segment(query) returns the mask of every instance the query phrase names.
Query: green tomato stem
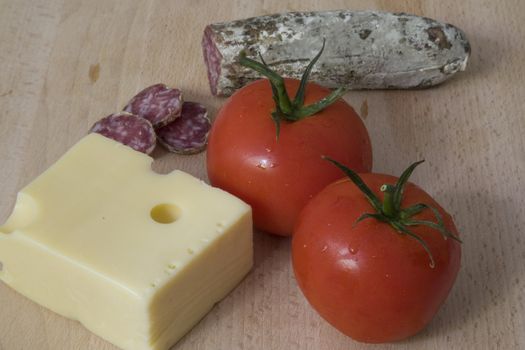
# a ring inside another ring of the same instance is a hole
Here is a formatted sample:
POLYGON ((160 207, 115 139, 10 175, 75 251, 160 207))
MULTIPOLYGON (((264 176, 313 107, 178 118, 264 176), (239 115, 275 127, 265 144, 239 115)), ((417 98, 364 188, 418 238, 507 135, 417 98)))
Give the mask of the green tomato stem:
POLYGON ((324 156, 322 158, 330 162, 342 170, 363 194, 370 203, 376 213, 364 213, 357 219, 354 225, 365 219, 374 219, 388 224, 401 235, 406 235, 420 244, 429 256, 431 269, 435 267, 435 261, 430 249, 424 240, 407 227, 424 226, 437 230, 442 235, 444 239, 451 238, 462 244, 462 240, 446 229, 441 215, 437 209, 424 203, 418 203, 407 208, 401 208, 402 198, 404 190, 410 176, 416 167, 424 161, 416 162, 410 165, 402 174, 395 185, 385 184, 381 186, 380 190, 385 194, 382 203, 364 182, 359 175, 350 169, 334 160, 324 156), (435 216, 436 222, 425 220, 414 220, 411 218, 426 209, 430 210, 435 216))
POLYGON ((273 88, 274 98, 279 110, 286 115, 292 113, 292 104, 285 86, 284 79, 266 65, 246 57, 246 53, 242 50, 239 56, 239 63, 244 66, 252 69, 256 71, 262 75, 268 78, 273 88))
POLYGON ((396 208, 394 204, 394 199, 395 187, 391 185, 385 184, 379 189, 383 192, 384 192, 384 196, 382 206, 382 213, 386 216, 390 218, 394 218, 398 215, 398 211, 396 208))
POLYGON ((284 120, 290 122, 294 122, 316 114, 329 106, 335 102, 345 94, 346 90, 341 87, 333 91, 326 97, 318 101, 307 106, 304 106, 305 93, 309 76, 312 69, 324 50, 325 44, 325 40, 323 40, 323 44, 321 49, 308 65, 303 73, 298 90, 293 101, 291 99, 287 91, 285 84, 284 79, 268 66, 260 54, 261 63, 247 57, 245 51, 241 51, 239 55, 239 63, 243 66, 251 69, 268 78, 272 89, 272 93, 276 108, 272 113, 272 118, 276 126, 277 138, 279 135, 280 120, 284 120))

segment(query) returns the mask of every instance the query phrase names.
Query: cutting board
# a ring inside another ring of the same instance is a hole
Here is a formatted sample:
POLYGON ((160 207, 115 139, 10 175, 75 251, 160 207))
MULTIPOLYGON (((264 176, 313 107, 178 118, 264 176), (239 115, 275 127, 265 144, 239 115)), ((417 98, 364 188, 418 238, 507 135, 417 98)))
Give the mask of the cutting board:
MULTIPOLYGON (((345 1, 329 0, 277 1, 134 0, 118 1, 0 0, 0 222, 4 222, 12 209, 17 191, 48 167, 85 134, 96 120, 120 109, 133 94, 148 85, 162 82, 182 88, 187 99, 205 103, 213 117, 225 100, 210 95, 200 47, 201 33, 207 23, 291 10, 352 9, 375 9, 411 12, 452 23, 462 28, 471 40, 473 52, 468 70, 440 87, 415 91, 372 91, 350 92, 344 97, 362 116, 372 138, 374 153, 374 171, 398 175, 413 160, 424 158, 428 161, 415 172, 413 181, 426 189, 453 215, 464 240, 461 271, 448 299, 430 325, 417 336, 397 344, 369 346, 355 342, 330 326, 311 309, 298 288, 290 264, 290 240, 255 232, 255 267, 242 283, 172 349, 525 349, 525 239, 524 186, 525 160, 525 66, 525 2, 519 0, 493 1, 466 0, 462 1, 345 1)), ((0 284, 0 350, 116 349, 76 323, 50 312, 0 284)), ((204 155, 178 156, 159 149, 154 152, 156 172, 165 173, 179 168, 207 181, 204 155)))

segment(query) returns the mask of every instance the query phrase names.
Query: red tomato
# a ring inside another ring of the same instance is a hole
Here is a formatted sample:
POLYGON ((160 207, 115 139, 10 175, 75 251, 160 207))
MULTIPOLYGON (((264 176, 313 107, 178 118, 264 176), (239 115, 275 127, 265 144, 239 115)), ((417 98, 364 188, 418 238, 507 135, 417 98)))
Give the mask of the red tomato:
MULTIPOLYGON (((461 252, 459 243, 452 239, 445 239, 437 230, 424 226, 413 226, 409 228, 426 242, 435 260, 435 267, 430 266, 429 256, 422 246, 409 236, 398 233, 388 224, 370 217, 356 224, 356 220, 364 213, 370 213, 374 211, 362 192, 347 178, 328 186, 309 202, 298 219, 292 242, 292 260, 297 282, 309 302, 320 315, 340 331, 358 341, 374 343, 397 341, 415 334, 428 324, 444 301, 453 285, 459 269, 461 252)), ((435 207, 443 217, 444 228, 457 236, 457 232, 451 217, 422 189, 408 182, 402 202, 403 209, 419 202, 435 207)), ((384 194, 378 190, 384 184, 395 184, 397 177, 371 173, 360 176, 380 200, 384 194)), ((436 221, 430 209, 415 215, 414 219, 436 221)))
MULTIPOLYGON (((295 221, 300 211, 311 197, 330 183, 341 177, 340 171, 320 158, 325 155, 339 159, 356 171, 370 171, 372 164, 372 153, 370 141, 366 128, 351 106, 341 99, 315 115, 295 122, 282 121, 279 139, 276 139, 276 127, 271 117, 271 113, 275 108, 270 85, 267 80, 259 80, 244 87, 231 96, 220 110, 210 133, 207 154, 207 170, 211 184, 234 194, 252 206, 255 226, 264 231, 284 236, 291 235, 295 221)), ((306 90, 305 103, 309 104, 318 101, 329 94, 330 90, 313 83, 309 83, 306 90)), ((299 85, 299 80, 286 79, 285 83, 289 93, 293 96, 299 85)))

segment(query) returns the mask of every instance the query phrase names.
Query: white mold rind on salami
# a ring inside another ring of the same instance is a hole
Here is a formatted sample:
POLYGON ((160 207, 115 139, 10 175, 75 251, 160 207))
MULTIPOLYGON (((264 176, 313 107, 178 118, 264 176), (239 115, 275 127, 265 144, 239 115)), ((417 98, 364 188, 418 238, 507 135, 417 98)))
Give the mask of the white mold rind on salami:
POLYGON ((143 153, 150 154, 154 149, 156 145, 156 138, 155 131, 152 125, 148 120, 126 112, 119 112, 108 116, 95 123, 90 130, 90 133, 97 133, 130 147, 135 150, 143 153))
POLYGON ((170 88, 163 84, 155 84, 144 89, 132 98, 124 108, 124 111, 137 115, 150 121, 155 128, 161 127, 171 122, 180 116, 182 105, 182 94, 180 90, 175 88, 170 88))
POLYGON ((208 116, 207 110, 202 104, 194 102, 184 102, 182 108, 181 116, 171 123, 161 128, 157 129, 158 142, 171 152, 182 154, 194 154, 202 151, 206 148, 209 132, 211 128, 211 122, 208 116))
POLYGON ((248 82, 261 77, 257 73, 236 63, 239 52, 244 49, 249 58, 258 59, 258 53, 262 54, 267 64, 278 73, 286 77, 299 78, 309 62, 318 52, 325 37, 326 47, 321 57, 312 70, 311 79, 325 86, 333 88, 341 86, 351 89, 402 89, 428 87, 441 83, 466 67, 470 52, 470 45, 464 33, 457 27, 431 19, 403 13, 390 13, 370 11, 350 11, 342 10, 322 12, 292 12, 208 25, 205 29, 202 42, 204 58, 207 65, 211 91, 215 95, 227 96, 248 82))

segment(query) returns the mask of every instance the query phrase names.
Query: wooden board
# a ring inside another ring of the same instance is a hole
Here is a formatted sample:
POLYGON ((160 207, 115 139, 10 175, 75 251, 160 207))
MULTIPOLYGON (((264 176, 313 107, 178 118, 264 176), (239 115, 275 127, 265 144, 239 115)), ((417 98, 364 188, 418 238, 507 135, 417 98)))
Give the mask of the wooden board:
MULTIPOLYGON (((343 0, 262 1, 148 0, 144 1, 70 0, 0 0, 0 222, 4 221, 12 209, 17 191, 49 166, 86 133, 94 121, 121 108, 129 97, 148 84, 162 82, 183 88, 187 98, 207 104, 213 116, 225 100, 210 96, 200 46, 201 33, 206 23, 290 10, 353 9, 378 9, 410 12, 450 22, 464 29, 471 41, 473 52, 468 71, 441 87, 419 91, 372 91, 347 93, 346 99, 362 112, 373 141, 375 171, 397 174, 414 159, 426 158, 427 163, 415 172, 413 180, 431 193, 453 214, 464 239, 462 269, 449 298, 429 327, 417 336, 398 344, 368 347, 377 349, 525 349, 525 235, 524 195, 525 191, 525 65, 525 2, 518 0, 499 1, 387 1, 343 0)), ((309 307, 297 286, 290 265, 289 240, 256 233, 255 238, 255 268, 241 284, 176 345, 174 349, 359 349, 366 347, 342 335, 323 320, 309 307)), ((116 349, 74 322, 45 310, 0 283, 0 350, 116 349)), ((205 155, 179 156, 156 151, 155 170, 164 173, 179 168, 206 180, 205 155)))

